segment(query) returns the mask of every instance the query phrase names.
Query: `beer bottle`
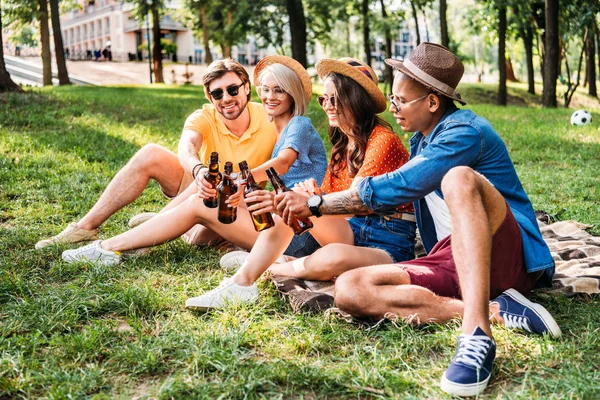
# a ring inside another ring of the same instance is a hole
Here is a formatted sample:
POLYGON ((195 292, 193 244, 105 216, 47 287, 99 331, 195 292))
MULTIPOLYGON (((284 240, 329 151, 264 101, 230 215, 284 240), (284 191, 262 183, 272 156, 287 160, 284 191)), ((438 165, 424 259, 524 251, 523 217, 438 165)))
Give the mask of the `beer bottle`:
POLYGON ((225 164, 222 179, 217 188, 218 192, 218 220, 224 224, 229 224, 234 222, 237 217, 237 207, 230 207, 226 204, 226 200, 232 195, 237 192, 237 186, 234 181, 237 176, 233 172, 233 168, 232 163, 228 161, 225 164))
MULTIPOLYGON (((209 168, 204 177, 212 186, 212 188, 216 190, 218 185, 222 180, 222 176, 219 171, 218 156, 218 152, 211 152, 210 159, 209 168)), ((205 206, 210 208, 214 208, 218 207, 218 194, 213 197, 209 198, 203 200, 205 206)))
MULTIPOLYGON (((313 227, 313 223, 308 218, 298 217, 294 217, 292 221, 291 227, 296 235, 300 235, 313 227)), ((285 185, 275 170, 271 167, 266 171, 269 178, 276 192, 279 193, 287 191, 291 191, 285 185)))
MULTIPOLYGON (((255 181, 246 161, 239 162, 240 171, 242 179, 242 183, 244 190, 244 199, 249 193, 262 189, 255 181)), ((263 214, 259 215, 255 215, 251 214, 252 221, 254 225, 255 230, 258 232, 262 231, 274 226, 274 221, 272 216, 270 212, 263 214)), ((249 203, 245 203, 250 206, 256 203, 256 202, 249 203)))

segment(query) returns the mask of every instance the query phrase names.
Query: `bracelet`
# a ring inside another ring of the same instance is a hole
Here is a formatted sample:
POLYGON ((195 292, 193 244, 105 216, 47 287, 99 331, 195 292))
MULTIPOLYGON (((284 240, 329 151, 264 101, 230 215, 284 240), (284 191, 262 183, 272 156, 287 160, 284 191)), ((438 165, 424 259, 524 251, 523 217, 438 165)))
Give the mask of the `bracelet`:
POLYGON ((197 163, 192 169, 192 173, 191 174, 193 179, 196 179, 196 175, 199 170, 203 168, 208 168, 205 164, 201 163, 197 163))

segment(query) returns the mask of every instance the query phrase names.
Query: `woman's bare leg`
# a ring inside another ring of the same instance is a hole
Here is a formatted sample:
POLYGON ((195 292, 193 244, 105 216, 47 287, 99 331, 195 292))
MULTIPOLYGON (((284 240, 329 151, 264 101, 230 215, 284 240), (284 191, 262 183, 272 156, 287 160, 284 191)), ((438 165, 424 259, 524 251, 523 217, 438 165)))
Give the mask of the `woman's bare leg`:
POLYGON ((194 226, 199 223, 234 243, 245 248, 251 248, 259 234, 255 231, 249 212, 244 208, 238 208, 238 215, 236 221, 231 224, 221 224, 217 218, 218 209, 207 208, 199 197, 191 196, 178 206, 154 217, 135 228, 102 242, 102 247, 107 250, 122 251, 158 245, 177 238, 194 226))
POLYGON ((292 261, 280 264, 273 264, 268 270, 275 275, 291 276, 303 279, 328 281, 333 280, 345 272, 354 269, 371 265, 388 264, 394 261, 386 251, 374 248, 360 247, 352 245, 337 243, 331 243, 317 250, 314 254, 292 261))
MULTIPOLYGON (((254 283, 283 253, 291 241, 293 236, 293 232, 291 228, 284 224, 280 217, 274 215, 275 226, 261 233, 256 241, 248 258, 232 278, 235 283, 244 286, 248 286, 254 283)), ((310 232, 320 244, 339 243, 353 244, 354 240, 353 233, 348 222, 345 218, 337 216, 324 216, 320 218, 310 218, 314 225, 310 232)))

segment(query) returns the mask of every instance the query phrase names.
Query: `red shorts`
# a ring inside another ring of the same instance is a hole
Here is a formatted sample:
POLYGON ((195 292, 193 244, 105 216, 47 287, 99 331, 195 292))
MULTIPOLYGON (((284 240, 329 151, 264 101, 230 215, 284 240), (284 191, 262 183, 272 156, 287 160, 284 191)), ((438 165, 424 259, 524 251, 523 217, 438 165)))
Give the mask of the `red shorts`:
MULTIPOLYGON (((541 273, 537 272, 528 274, 524 266, 522 242, 520 228, 507 204, 507 210, 505 218, 501 225, 492 237, 492 248, 490 278, 490 299, 494 299, 505 290, 513 288, 526 296, 534 288, 535 284, 541 273)), ((424 287, 441 296, 457 298, 462 298, 458 276, 452 253, 451 235, 438 242, 427 256, 409 261, 398 263, 409 275, 412 284, 424 287)))

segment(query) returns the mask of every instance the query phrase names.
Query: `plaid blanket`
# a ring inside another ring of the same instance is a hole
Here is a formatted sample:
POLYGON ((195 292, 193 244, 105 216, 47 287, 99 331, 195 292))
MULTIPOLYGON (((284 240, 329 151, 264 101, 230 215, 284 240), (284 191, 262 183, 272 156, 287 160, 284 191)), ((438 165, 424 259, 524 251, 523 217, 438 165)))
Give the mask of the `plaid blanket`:
MULTIPOLYGON (((553 287, 544 290, 553 293, 561 293, 567 296, 573 296, 579 294, 589 294, 600 293, 600 237, 596 237, 586 232, 591 226, 572 221, 564 221, 551 223, 551 217, 543 212, 536 212, 543 237, 549 247, 556 264, 556 270, 553 281, 553 287)), ((327 282, 303 280, 295 278, 278 276, 270 276, 277 290, 286 296, 295 312, 321 312, 333 307, 333 282, 327 282)), ((417 255, 425 254, 418 242, 417 247, 417 255)))

